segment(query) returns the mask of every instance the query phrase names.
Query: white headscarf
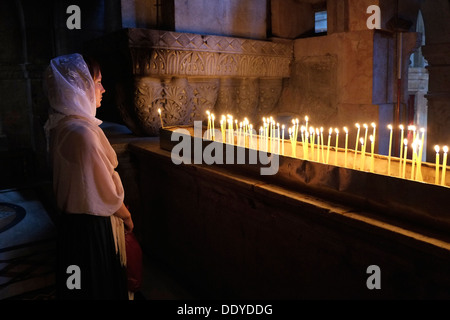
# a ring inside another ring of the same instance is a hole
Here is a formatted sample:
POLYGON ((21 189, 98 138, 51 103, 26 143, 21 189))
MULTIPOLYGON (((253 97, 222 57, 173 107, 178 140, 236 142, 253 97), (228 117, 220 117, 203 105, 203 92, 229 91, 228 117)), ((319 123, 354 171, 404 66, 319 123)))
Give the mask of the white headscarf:
POLYGON ((96 118, 96 104, 94 80, 90 74, 88 67, 81 54, 75 53, 57 57, 51 60, 45 74, 45 79, 44 84, 51 108, 49 118, 44 127, 48 137, 49 131, 57 125, 60 120, 66 116, 72 115, 81 116, 98 125, 103 122, 96 118))

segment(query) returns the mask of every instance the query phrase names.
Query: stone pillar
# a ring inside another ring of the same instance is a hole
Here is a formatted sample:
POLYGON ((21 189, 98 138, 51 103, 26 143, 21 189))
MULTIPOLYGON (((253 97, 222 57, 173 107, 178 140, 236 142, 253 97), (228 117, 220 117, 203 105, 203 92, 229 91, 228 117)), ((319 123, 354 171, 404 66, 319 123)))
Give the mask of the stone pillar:
POLYGON ((426 97, 428 101, 428 133, 427 138, 428 142, 427 153, 427 159, 434 160, 435 158, 434 145, 442 145, 450 145, 450 56, 450 43, 442 43, 440 44, 428 44, 422 48, 423 53, 429 64, 427 68, 429 73, 429 78, 428 93, 426 97))

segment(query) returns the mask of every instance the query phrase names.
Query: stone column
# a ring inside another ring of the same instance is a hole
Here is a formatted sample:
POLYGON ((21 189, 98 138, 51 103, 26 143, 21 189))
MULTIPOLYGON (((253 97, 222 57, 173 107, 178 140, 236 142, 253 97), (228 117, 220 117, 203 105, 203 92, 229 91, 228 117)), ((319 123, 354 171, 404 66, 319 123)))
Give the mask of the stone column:
POLYGON ((449 43, 433 44, 428 44, 422 48, 423 53, 429 64, 427 68, 429 73, 429 78, 428 93, 426 97, 428 101, 428 131, 427 138, 428 142, 427 153, 427 160, 434 161, 435 157, 434 146, 437 145, 450 145, 450 41, 449 43))

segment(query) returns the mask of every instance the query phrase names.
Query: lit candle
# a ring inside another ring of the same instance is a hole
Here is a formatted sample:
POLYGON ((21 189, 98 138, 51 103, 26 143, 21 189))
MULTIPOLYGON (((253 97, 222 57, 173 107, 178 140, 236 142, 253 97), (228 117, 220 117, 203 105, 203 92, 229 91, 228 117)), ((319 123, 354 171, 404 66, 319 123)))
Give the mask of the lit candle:
POLYGON ((161 124, 161 128, 164 128, 162 117, 161 113, 161 109, 159 108, 158 107, 158 111, 160 119, 161 124))
POLYGON ((365 151, 367 143, 368 127, 368 125, 366 124, 363 125, 365 129, 364 145, 364 151, 365 151))
POLYGON ((317 160, 319 163, 320 159, 320 134, 319 136, 320 131, 319 128, 316 128, 316 132, 317 144, 317 160))
POLYGON ((374 152, 375 145, 376 139, 376 125, 377 124, 373 123, 371 125, 373 128, 373 141, 371 141, 371 151, 373 155, 374 152))
POLYGON ((392 144, 393 128, 391 124, 390 125, 389 123, 388 128, 390 131, 389 149, 388 154, 388 175, 390 175, 391 169, 391 154, 392 144))
POLYGON ((440 148, 437 144, 435 147, 436 154, 435 167, 435 184, 438 185, 439 183, 439 154, 440 148))
POLYGON ((441 185, 444 186, 445 186, 446 170, 447 160, 447 156, 448 148, 449 147, 445 146, 443 148, 444 156, 443 154, 442 174, 441 185))
MULTIPOLYGON (((301 132, 302 147, 303 149, 303 156, 304 158, 306 154, 305 145, 305 137, 304 133, 305 129, 303 125, 302 125, 300 130, 301 132)), ((293 121, 294 122, 294 126, 295 126, 295 122, 293 121)))
POLYGON ((285 151, 284 142, 284 135, 285 125, 282 125, 282 138, 281 136, 282 140, 282 155, 284 155, 284 149, 285 151))
POLYGON ((277 147, 277 152, 279 155, 281 150, 280 145, 280 140, 281 142, 280 135, 280 125, 281 124, 277 123, 277 142, 278 140, 277 147))
POLYGON ((374 172, 374 146, 373 148, 374 142, 374 136, 372 135, 370 135, 369 140, 370 138, 371 146, 371 159, 370 168, 370 172, 374 172))
POLYGON ((403 165, 402 176, 403 180, 405 178, 406 168, 407 151, 408 140, 406 139, 403 140, 404 144, 404 156, 403 165))
POLYGON ((211 118, 212 130, 212 140, 214 140, 215 136, 214 122, 215 118, 214 114, 211 114, 211 118))
POLYGON ((412 146, 412 156, 411 173, 411 180, 414 180, 415 166, 417 155, 416 156, 417 144, 417 140, 414 140, 411 146, 412 146))
POLYGON ((307 161, 309 158, 309 142, 308 144, 309 138, 309 133, 305 128, 305 146, 306 144, 305 151, 307 153, 305 153, 304 157, 307 161))
POLYGON ((226 119, 224 115, 222 115, 222 118, 220 122, 221 126, 222 139, 222 143, 226 143, 226 134, 225 136, 226 132, 225 133, 226 125, 226 119))
POLYGON ((399 177, 401 176, 402 168, 402 163, 403 147, 402 143, 404 140, 404 127, 405 126, 401 125, 399 127, 401 131, 400 147, 399 158, 399 177))
POLYGON ((360 170, 364 171, 365 165, 365 150, 364 139, 362 138, 360 138, 361 150, 361 159, 360 170))
POLYGON ((311 153, 311 160, 314 160, 314 132, 315 132, 313 127, 310 127, 309 130, 310 137, 311 153))
POLYGON ((209 111, 207 109, 206 113, 208 118, 207 131, 207 139, 211 139, 211 116, 209 111))
POLYGON ((229 116, 228 123, 228 136, 229 144, 234 144, 234 140, 233 127, 233 120, 231 116, 229 116))
MULTIPOLYGON (((259 150, 262 151, 263 135, 263 128, 264 127, 260 126, 260 135, 258 140, 259 144, 259 150)), ((290 133, 289 134, 290 136, 290 133)), ((258 147, 257 148, 258 150, 258 147)))
POLYGON ((324 146, 323 131, 324 130, 322 126, 320 129, 321 147, 322 158, 322 162, 325 163, 324 150, 324 146))
MULTIPOLYGON (((253 125, 251 123, 249 126, 249 148, 252 149, 253 147, 253 131, 252 133, 253 129, 253 125)), ((257 149, 257 146, 256 147, 257 149)))
POLYGON ((241 121, 239 124, 238 140, 238 145, 241 146, 242 146, 242 136, 243 124, 241 121))
POLYGON ((295 129, 295 124, 293 128, 294 129, 289 128, 289 134, 291 143, 292 155, 294 157, 296 157, 296 148, 294 146, 294 132, 293 132, 295 129))
POLYGON ((339 129, 337 128, 335 128, 336 135, 336 139, 335 154, 335 164, 337 167, 338 163, 338 149, 339 133, 339 129))
POLYGON ((354 158, 353 169, 357 168, 356 167, 356 161, 358 150, 359 137, 360 131, 360 126, 357 122, 355 125, 357 128, 357 134, 355 146, 355 156, 354 158))
POLYGON ((342 128, 344 129, 346 135, 345 140, 345 167, 347 167, 347 157, 348 141, 348 131, 347 127, 342 128))
POLYGON ((305 116, 305 128, 308 132, 308 120, 309 120, 308 116, 305 116))
POLYGON ((264 132, 265 140, 265 151, 268 152, 269 150, 269 124, 268 122, 264 124, 265 128, 264 127, 265 134, 264 132))
POLYGON ((327 151, 326 164, 330 163, 329 162, 329 158, 330 144, 331 140, 332 128, 329 129, 328 144, 327 151))
POLYGON ((422 158, 423 154, 424 140, 425 130, 426 129, 422 128, 420 130, 422 134, 421 137, 421 139, 419 143, 419 151, 417 159, 417 163, 416 178, 418 181, 423 181, 422 173, 421 168, 422 158))

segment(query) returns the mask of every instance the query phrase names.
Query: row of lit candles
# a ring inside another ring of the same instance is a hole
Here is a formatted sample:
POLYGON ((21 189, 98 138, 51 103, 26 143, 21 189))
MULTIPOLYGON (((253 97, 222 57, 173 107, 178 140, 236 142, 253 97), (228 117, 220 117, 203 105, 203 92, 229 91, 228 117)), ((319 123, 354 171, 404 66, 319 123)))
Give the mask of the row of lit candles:
MULTIPOLYGON (((230 115, 222 115, 220 122, 220 130, 223 142, 235 145, 235 135, 236 137, 236 145, 278 154, 285 155, 285 125, 280 125, 271 117, 262 117, 263 123, 260 127, 259 136, 246 117, 241 123, 230 115), (253 138, 257 138, 255 143, 253 138)), ((305 124, 300 126, 298 119, 292 120, 292 126, 287 129, 291 146, 292 157, 296 157, 298 135, 300 131, 303 154, 303 159, 329 164, 329 157, 333 131, 335 135, 335 165, 338 164, 339 128, 329 128, 325 157, 325 147, 323 135, 323 127, 315 128, 310 125, 308 116, 305 116, 305 124)), ((355 126, 357 130, 354 153, 353 169, 356 169, 358 151, 360 151, 360 170, 364 170, 368 137, 371 145, 370 154, 371 152, 369 171, 374 173, 374 154, 376 139, 376 123, 371 123, 372 132, 369 136, 369 127, 366 123, 362 126, 365 130, 363 139, 360 126, 357 122, 355 126)), ((407 130, 413 135, 411 146, 412 151, 411 160, 411 180, 423 181, 422 172, 422 159, 425 136, 425 129, 421 127, 419 135, 415 126, 408 126, 407 130)), ((399 151, 399 168, 398 177, 406 179, 406 164, 408 156, 408 141, 405 137, 405 126, 399 125, 402 144, 399 151)), ((448 147, 443 147, 442 173, 440 175, 440 147, 435 145, 436 156, 435 171, 435 184, 445 185, 448 147)), ((207 111, 208 122, 207 127, 207 138, 215 141, 215 115, 207 111)), ((388 159, 388 175, 392 175, 391 169, 392 151, 393 125, 387 125, 390 132, 388 159)), ((345 133, 344 166, 348 168, 348 141, 349 131, 347 127, 343 127, 345 133)), ((162 127, 163 125, 160 108, 159 111, 162 127)))

